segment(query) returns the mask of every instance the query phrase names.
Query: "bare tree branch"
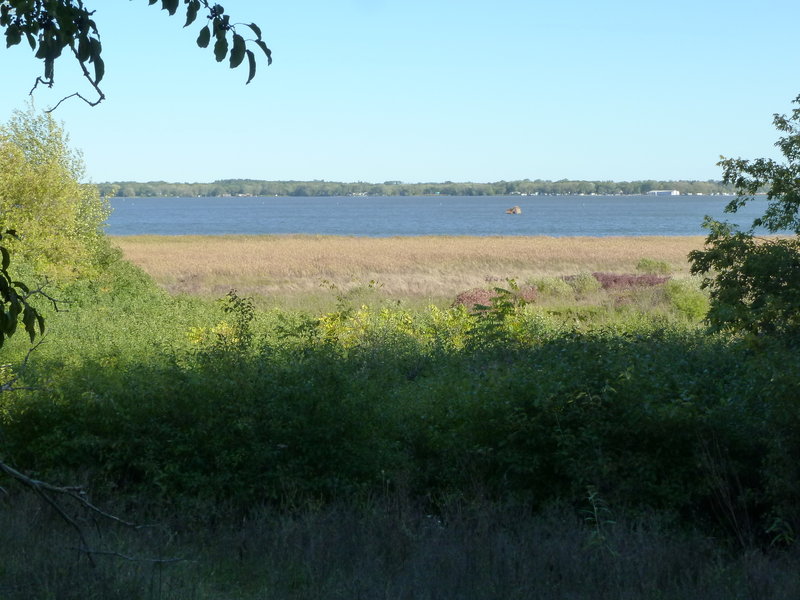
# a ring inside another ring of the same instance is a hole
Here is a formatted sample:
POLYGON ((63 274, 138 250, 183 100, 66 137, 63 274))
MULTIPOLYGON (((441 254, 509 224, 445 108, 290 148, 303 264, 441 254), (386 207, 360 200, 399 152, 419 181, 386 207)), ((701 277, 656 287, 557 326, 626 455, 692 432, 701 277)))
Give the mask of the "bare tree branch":
MULTIPOLYGON (((56 486, 44 481, 34 479, 25 475, 2 461, 0 461, 0 471, 4 472, 27 487, 41 494, 48 492, 64 495, 74 500, 84 507, 101 516, 107 519, 122 525, 136 529, 144 527, 124 520, 100 509, 88 500, 85 490, 79 486, 56 486)), ((45 494, 44 497, 50 501, 50 497, 45 494)))
POLYGON ((29 291, 21 296, 22 300, 25 301, 34 296, 42 296, 51 302, 56 313, 57 312, 69 312, 59 308, 59 304, 70 304, 70 301, 55 298, 44 291, 44 288, 50 284, 49 279, 45 278, 44 282, 37 288, 29 291))
POLYGON ((51 113, 57 109, 62 103, 69 99, 73 97, 77 97, 82 100, 87 104, 92 107, 96 106, 106 97, 103 95, 97 100, 93 102, 89 100, 79 93, 75 92, 76 93, 71 94, 60 99, 56 105, 51 108, 44 111, 46 113, 51 113))
POLYGON ((180 562, 197 562, 191 559, 181 558, 155 559, 149 558, 133 557, 112 551, 104 551, 87 548, 72 547, 71 549, 91 555, 110 556, 119 558, 133 562, 144 562, 156 564, 168 564, 180 562))
MULTIPOLYGON (((37 343, 28 349, 26 355, 13 378, 0 384, 0 392, 10 392, 22 390, 33 390, 38 388, 31 386, 25 386, 15 387, 14 385, 20 378, 23 374, 29 360, 32 354, 43 342, 45 338, 42 336, 37 343)), ((0 367, 10 367, 13 365, 0 365, 0 367)))
POLYGON ((54 80, 52 78, 46 80, 41 77, 37 77, 35 81, 33 86, 29 92, 29 95, 32 96, 34 92, 38 87, 40 83, 48 87, 48 88, 52 88, 54 84, 54 80))
MULTIPOLYGON (((54 111, 65 101, 73 97, 78 97, 91 107, 96 106, 103 101, 106 97, 105 95, 98 85, 97 81, 92 77, 84 62, 80 60, 77 50, 72 46, 72 51, 83 73, 84 78, 86 79, 98 94, 98 99, 95 101, 91 101, 84 97, 84 96, 77 92, 64 97, 53 107, 45 111, 46 113, 50 113, 54 111)), ((30 93, 33 94, 33 88, 30 93)), ((52 88, 52 80, 50 83, 52 88)))

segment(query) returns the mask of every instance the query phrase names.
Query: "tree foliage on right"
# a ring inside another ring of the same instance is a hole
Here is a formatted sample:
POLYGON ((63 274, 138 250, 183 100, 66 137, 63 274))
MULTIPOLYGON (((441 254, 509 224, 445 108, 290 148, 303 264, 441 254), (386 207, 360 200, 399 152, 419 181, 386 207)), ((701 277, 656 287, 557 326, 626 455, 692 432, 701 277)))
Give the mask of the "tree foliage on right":
POLYGON ((711 304, 707 319, 712 329, 739 331, 758 335, 765 334, 784 336, 796 339, 800 332, 800 94, 793 101, 798 106, 788 115, 774 115, 773 124, 784 135, 775 143, 786 160, 782 163, 766 158, 751 160, 723 158, 719 164, 723 169, 723 181, 736 187, 737 196, 724 210, 731 214, 754 199, 755 194, 765 192, 768 204, 764 214, 753 222, 749 230, 743 231, 728 223, 706 218, 705 226, 710 230, 704 249, 690 252, 691 272, 703 276, 702 286, 710 291, 711 304), (759 237, 755 233, 756 228, 763 228, 772 234, 794 233, 777 237, 759 237))

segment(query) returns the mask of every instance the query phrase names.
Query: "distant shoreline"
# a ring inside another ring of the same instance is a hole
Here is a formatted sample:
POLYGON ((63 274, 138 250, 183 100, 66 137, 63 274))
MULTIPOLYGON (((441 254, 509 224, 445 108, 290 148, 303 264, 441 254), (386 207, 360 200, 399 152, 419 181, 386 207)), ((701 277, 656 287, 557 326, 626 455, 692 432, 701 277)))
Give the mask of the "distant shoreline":
POLYGON ((555 196, 578 195, 592 196, 643 195, 656 190, 673 190, 681 195, 730 195, 734 190, 720 181, 668 180, 614 181, 562 180, 522 180, 479 183, 473 182, 409 183, 389 181, 383 183, 314 181, 275 181, 244 179, 232 179, 203 183, 189 183, 154 181, 144 182, 122 181, 96 184, 102 196, 113 197, 335 197, 362 196, 378 197, 393 196, 555 196))

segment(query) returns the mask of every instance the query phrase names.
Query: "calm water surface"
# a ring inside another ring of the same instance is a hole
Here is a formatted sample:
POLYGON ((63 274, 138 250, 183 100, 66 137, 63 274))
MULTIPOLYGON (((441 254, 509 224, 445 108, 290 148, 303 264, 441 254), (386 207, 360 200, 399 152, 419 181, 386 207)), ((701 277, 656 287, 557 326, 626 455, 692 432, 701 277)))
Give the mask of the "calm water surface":
POLYGON ((701 224, 706 214, 749 226, 753 219, 764 212, 766 201, 756 200, 735 215, 724 215, 723 209, 731 197, 691 196, 547 196, 445 197, 428 196, 424 197, 344 197, 308 198, 286 197, 164 198, 113 198, 111 203, 114 210, 108 221, 107 232, 112 235, 158 234, 162 235, 275 234, 309 234, 369 236, 465 235, 574 236, 704 235, 701 224), (507 215, 504 210, 518 204, 523 210, 522 215, 507 215))

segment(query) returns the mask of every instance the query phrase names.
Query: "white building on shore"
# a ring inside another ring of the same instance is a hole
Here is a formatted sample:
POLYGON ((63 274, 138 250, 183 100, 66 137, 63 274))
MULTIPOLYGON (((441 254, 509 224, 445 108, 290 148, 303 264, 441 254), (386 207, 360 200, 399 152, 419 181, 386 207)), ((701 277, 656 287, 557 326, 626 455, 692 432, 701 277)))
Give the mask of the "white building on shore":
POLYGON ((651 190, 646 193, 647 195, 658 196, 676 196, 681 194, 678 190, 651 190))

